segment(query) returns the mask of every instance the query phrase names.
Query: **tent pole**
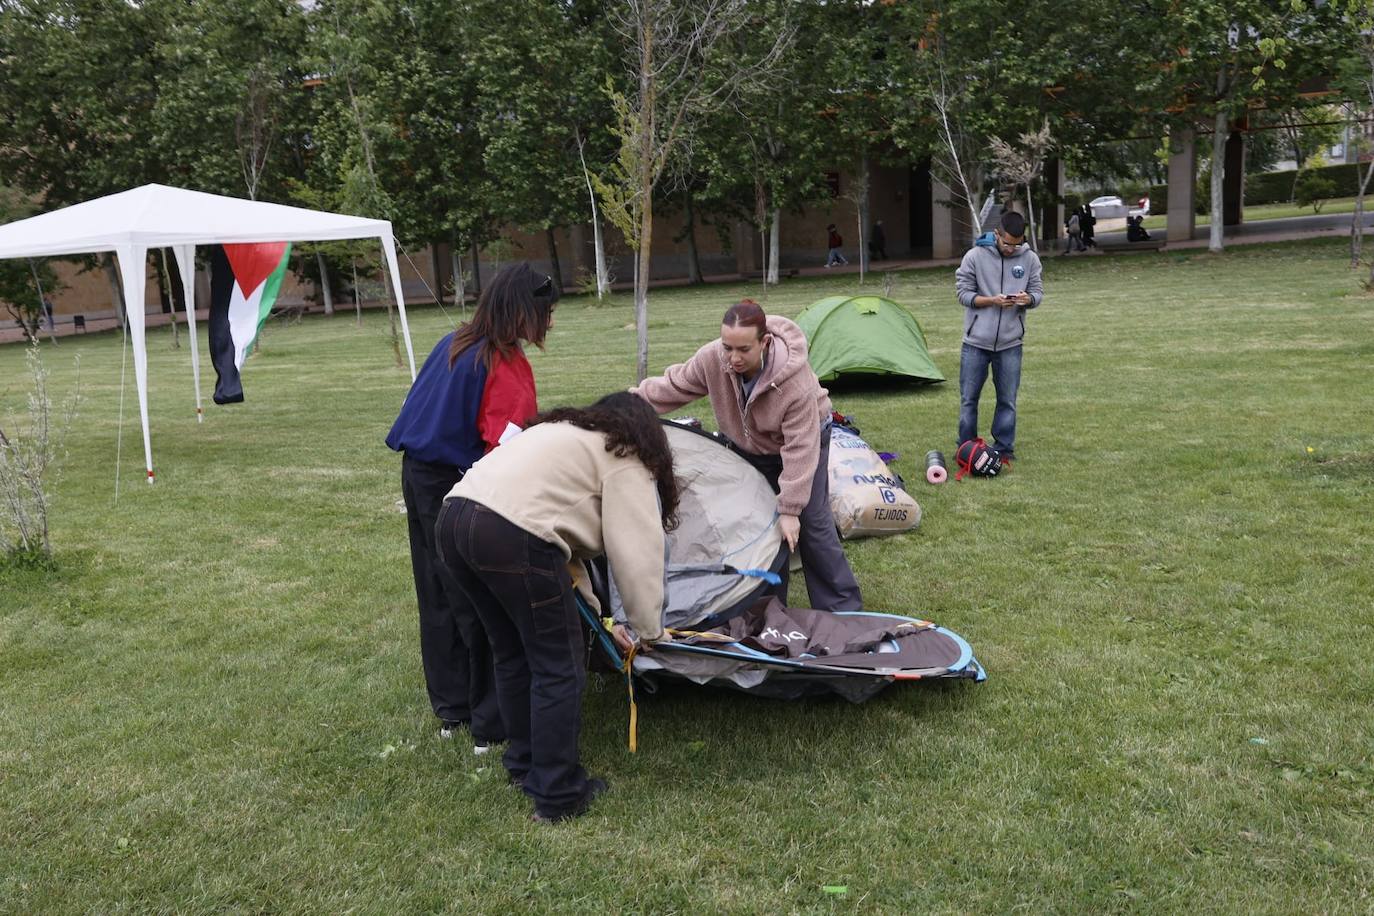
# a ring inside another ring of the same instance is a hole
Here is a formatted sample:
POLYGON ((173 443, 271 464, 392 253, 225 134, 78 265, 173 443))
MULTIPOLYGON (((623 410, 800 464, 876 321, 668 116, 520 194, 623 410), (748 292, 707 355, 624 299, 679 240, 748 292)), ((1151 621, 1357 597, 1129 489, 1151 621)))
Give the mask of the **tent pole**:
POLYGON ((413 348, 401 286, 394 240, 392 236, 382 236, 381 241, 391 279, 394 294, 398 307, 404 340, 408 358, 411 377, 413 383, 417 375, 413 348))
POLYGON ((203 422, 203 413, 200 378, 199 354, 197 340, 196 310, 194 290, 195 284, 195 245, 179 245, 173 247, 174 256, 178 264, 183 286, 188 324, 196 406, 196 416, 198 423, 203 422))
POLYGON ((147 245, 122 245, 116 251, 118 258, 124 296, 126 322, 129 329, 134 357, 134 364, 148 482, 150 486, 154 481, 147 403, 147 357, 145 331, 146 261, 147 245))

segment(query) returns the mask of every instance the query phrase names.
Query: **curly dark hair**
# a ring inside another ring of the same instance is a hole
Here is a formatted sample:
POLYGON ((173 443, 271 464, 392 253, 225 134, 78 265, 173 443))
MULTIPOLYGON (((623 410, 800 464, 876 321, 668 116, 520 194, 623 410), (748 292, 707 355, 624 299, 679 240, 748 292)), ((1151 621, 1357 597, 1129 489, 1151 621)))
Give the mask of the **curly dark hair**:
POLYGON ((539 414, 529 422, 529 427, 542 423, 565 422, 586 430, 604 433, 606 440, 606 450, 620 457, 635 456, 655 478, 665 530, 676 528, 679 490, 674 474, 672 452, 661 422, 648 402, 637 395, 622 391, 605 395, 588 407, 561 407, 539 414))
POLYGON ((561 294, 559 286, 551 277, 534 272, 527 262, 520 262, 501 270, 487 285, 480 296, 472 319, 458 328, 450 344, 449 363, 450 369, 462 353, 474 345, 481 345, 480 359, 489 372, 496 354, 506 359, 518 348, 520 340, 525 340, 542 349, 552 318, 552 311, 561 294))

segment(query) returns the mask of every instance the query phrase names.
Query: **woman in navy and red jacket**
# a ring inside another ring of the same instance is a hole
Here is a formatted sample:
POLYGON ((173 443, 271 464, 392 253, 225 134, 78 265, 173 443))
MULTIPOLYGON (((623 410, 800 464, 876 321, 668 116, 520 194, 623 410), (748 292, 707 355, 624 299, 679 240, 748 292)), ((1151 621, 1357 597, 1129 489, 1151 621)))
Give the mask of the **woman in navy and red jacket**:
POLYGON ((537 413, 534 373, 521 348, 524 341, 542 348, 560 292, 559 284, 522 263, 501 270, 480 295, 473 319, 439 341, 421 369, 385 442, 391 449, 402 452, 402 489, 408 517, 412 564, 419 608, 421 656, 431 705, 441 724, 441 737, 449 738, 461 726, 469 727, 476 754, 506 739, 496 700, 490 648, 478 618, 438 557, 434 528, 445 497, 469 467, 537 413))

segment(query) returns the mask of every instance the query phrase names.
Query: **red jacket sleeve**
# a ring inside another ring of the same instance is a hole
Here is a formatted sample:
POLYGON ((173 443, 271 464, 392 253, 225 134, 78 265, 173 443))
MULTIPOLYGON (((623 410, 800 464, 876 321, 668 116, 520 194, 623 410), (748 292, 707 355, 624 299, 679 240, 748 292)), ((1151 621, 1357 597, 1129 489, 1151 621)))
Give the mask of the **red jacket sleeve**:
POLYGON ((536 388, 531 366, 523 354, 517 352, 508 359, 497 355, 489 372, 478 413, 478 428, 487 453, 496 447, 508 424, 512 423, 521 428, 525 427, 529 419, 537 413, 536 388))

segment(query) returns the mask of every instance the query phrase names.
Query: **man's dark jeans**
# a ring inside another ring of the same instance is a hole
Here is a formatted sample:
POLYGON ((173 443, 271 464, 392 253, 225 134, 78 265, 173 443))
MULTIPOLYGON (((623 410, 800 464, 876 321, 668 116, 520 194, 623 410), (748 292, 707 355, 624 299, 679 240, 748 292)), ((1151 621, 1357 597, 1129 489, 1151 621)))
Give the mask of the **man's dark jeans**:
POLYGON ((574 810, 586 792, 587 776, 579 761, 581 698, 586 676, 583 657, 583 635, 562 550, 529 533, 478 503, 455 497, 445 502, 438 525, 440 555, 472 602, 486 630, 494 654, 496 692, 509 743, 502 762, 512 777, 520 779, 540 814, 554 815, 574 810))
POLYGON ((966 343, 962 347, 960 371, 961 406, 959 419, 958 438, 959 443, 977 438, 979 397, 991 369, 996 398, 996 404, 991 425, 992 447, 1002 455, 1012 457, 1014 453, 1016 422, 1016 403, 1021 373, 1023 346, 1017 346, 999 351, 986 350, 966 343))

